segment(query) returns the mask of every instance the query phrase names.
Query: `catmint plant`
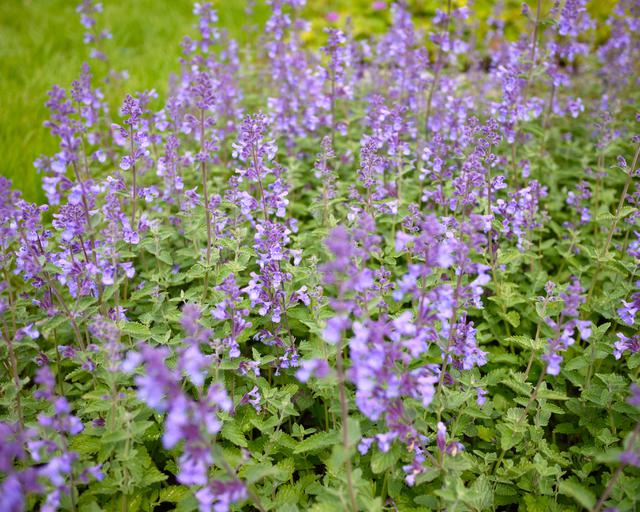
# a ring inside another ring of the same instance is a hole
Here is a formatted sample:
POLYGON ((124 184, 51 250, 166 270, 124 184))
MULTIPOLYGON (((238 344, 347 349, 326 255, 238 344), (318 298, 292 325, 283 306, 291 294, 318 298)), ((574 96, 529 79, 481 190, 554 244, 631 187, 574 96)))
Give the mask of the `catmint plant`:
MULTIPOLYGON (((111 35, 102 23, 111 6, 85 0, 77 8, 81 24, 69 25, 69 55, 88 58, 68 84, 45 83, 47 116, 21 139, 36 156, 41 133, 53 144, 33 164, 41 176, 42 195, 21 194, 2 173, 0 193, 0 511, 161 510, 199 511, 292 510, 634 510, 638 505, 639 311, 638 77, 640 10, 637 2, 530 1, 513 13, 509 2, 495 2, 489 9, 449 1, 426 7, 404 0, 336 5, 326 13, 319 3, 291 0, 241 3, 243 32, 226 23, 234 6, 194 3, 192 30, 175 36, 175 61, 167 56, 170 77, 133 70, 131 85, 112 69, 114 49, 137 16, 111 35), (150 89, 132 90, 142 79, 150 89)), ((174 19, 174 6, 147 8, 141 34, 146 38, 157 15, 174 19)), ((9 146, 20 148, 6 119, 9 146)))

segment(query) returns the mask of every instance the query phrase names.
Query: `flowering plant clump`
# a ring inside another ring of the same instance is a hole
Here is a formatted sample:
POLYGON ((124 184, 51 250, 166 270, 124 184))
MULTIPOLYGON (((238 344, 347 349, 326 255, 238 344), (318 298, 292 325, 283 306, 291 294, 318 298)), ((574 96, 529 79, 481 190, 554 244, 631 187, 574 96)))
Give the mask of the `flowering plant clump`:
POLYGON ((256 45, 241 52, 209 3, 194 4, 195 31, 185 40, 165 97, 150 89, 118 96, 129 75, 109 68, 110 31, 103 27, 101 3, 84 0, 78 9, 89 60, 73 83, 50 88, 46 126, 60 148, 36 160, 47 204, 32 204, 0 176, 0 511, 299 511, 636 510, 640 503, 640 80, 640 5, 637 0, 618 0, 606 21, 593 19, 585 0, 530 1, 521 8, 528 28, 516 40, 506 38, 499 3, 487 23, 487 38, 476 39, 477 14, 450 1, 435 11, 429 32, 416 27, 408 1, 374 2, 370 9, 389 18, 386 32, 357 38, 349 22, 330 12, 320 48, 307 45, 304 0, 267 0, 269 14, 256 45))

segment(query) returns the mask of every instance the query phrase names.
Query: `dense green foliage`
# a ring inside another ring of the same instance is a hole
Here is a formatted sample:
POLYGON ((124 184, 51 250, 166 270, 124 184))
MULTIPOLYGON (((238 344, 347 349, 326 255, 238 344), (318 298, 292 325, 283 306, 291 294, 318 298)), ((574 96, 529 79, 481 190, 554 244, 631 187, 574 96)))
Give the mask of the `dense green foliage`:
MULTIPOLYGON (((474 24, 463 11, 439 12, 430 34, 474 45, 449 54, 409 23, 411 9, 380 13, 367 4, 354 32, 302 30, 278 16, 315 14, 312 28, 326 23, 317 4, 303 11, 260 4, 251 20, 257 33, 245 30, 243 6, 224 2, 217 25, 197 11, 208 24, 229 28, 209 53, 209 35, 183 28, 194 24, 188 3, 140 1, 108 5, 101 23, 113 27, 108 63, 93 60, 80 79, 87 103, 52 92, 48 113, 37 105, 54 83, 67 86, 80 72, 79 36, 70 28, 74 7, 59 1, 39 10, 29 3, 0 5, 4 27, 2 70, 12 70, 1 95, 4 170, 29 200, 36 196, 32 160, 43 152, 47 209, 23 201, 6 180, 0 182, 0 511, 38 510, 103 511, 199 510, 322 511, 522 511, 635 510, 640 502, 640 397, 639 281, 640 245, 638 38, 628 26, 640 25, 640 12, 625 0, 614 17, 625 29, 598 22, 569 37, 561 27, 567 11, 553 10, 551 1, 522 21, 523 36, 514 44, 482 14, 487 41, 475 39, 474 24), (25 47, 22 31, 28 22, 46 28, 25 47), (198 42, 181 57, 176 38, 185 31, 198 42), (109 67, 129 70, 129 80, 104 80, 109 67), (568 61, 557 47, 569 43, 586 45, 568 61), (267 18, 283 22, 285 37, 263 26, 267 18), (364 45, 367 22, 380 34, 364 45), (237 37, 239 64, 227 52, 237 37), (40 125, 51 118, 53 137, 40 125), (35 52, 39 63, 24 63, 35 52)), ((348 7, 335 6, 343 19, 348 7)))

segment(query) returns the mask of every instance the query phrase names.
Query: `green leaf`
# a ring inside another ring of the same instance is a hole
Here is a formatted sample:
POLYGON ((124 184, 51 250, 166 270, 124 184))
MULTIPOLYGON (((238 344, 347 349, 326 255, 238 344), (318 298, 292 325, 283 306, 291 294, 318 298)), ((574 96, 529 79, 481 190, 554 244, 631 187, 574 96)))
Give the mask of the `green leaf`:
POLYGON ((86 455, 96 453, 100 450, 101 440, 97 437, 90 437, 84 433, 83 433, 72 438, 70 445, 70 449, 82 455, 86 455))
POLYGON ((272 477, 277 480, 284 481, 287 477, 287 471, 281 468, 274 466, 269 463, 263 463, 246 466, 241 470, 239 474, 248 484, 252 484, 262 480, 268 477, 272 477))
POLYGON ((544 346, 544 342, 539 340, 537 341, 527 336, 512 336, 505 339, 505 341, 515 344, 524 348, 531 351, 540 351, 544 346))
POLYGON ((157 256, 158 260, 162 261, 168 265, 173 265, 173 259, 170 252, 167 250, 161 250, 157 256))
POLYGON ((106 433, 100 438, 101 444, 107 444, 118 443, 126 440, 130 437, 130 433, 125 430, 122 429, 106 433))
POLYGON ((187 278, 191 280, 202 278, 204 277, 206 273, 206 269, 205 268, 202 264, 198 263, 196 263, 191 267, 187 273, 187 278))
POLYGON ((160 492, 158 501, 161 502, 177 503, 182 499, 189 493, 189 489, 187 487, 174 485, 163 488, 160 492))
POLYGON ((574 499, 575 501, 586 509, 591 509, 595 506, 596 500, 594 493, 574 480, 565 480, 560 482, 559 487, 559 492, 574 499))
POLYGON ((626 217, 631 214, 639 210, 635 207, 628 205, 624 205, 621 209, 618 215, 618 219, 621 219, 626 217))
POLYGON ((524 380, 524 373, 519 373, 511 372, 511 374, 503 383, 517 393, 524 396, 530 396, 533 388, 532 384, 529 383, 524 380))
POLYGON ((598 222, 607 221, 611 221, 615 220, 615 216, 611 213, 607 211, 608 212, 602 212, 597 215, 596 219, 598 222))
POLYGON ((233 422, 227 422, 224 426, 221 432, 222 437, 230 441, 236 445, 246 448, 248 445, 247 441, 242 431, 237 423, 233 422))
POLYGON ((510 449, 519 443, 522 438, 522 435, 513 431, 510 425, 501 424, 496 427, 500 434, 500 445, 501 449, 506 451, 510 449))
POLYGON ((497 264, 508 264, 520 261, 523 257, 523 252, 516 248, 510 248, 505 250, 499 248, 497 259, 497 264))
POLYGON ((361 438, 362 437, 360 423, 356 418, 349 417, 347 420, 348 434, 349 445, 353 446, 357 445, 361 438))
POLYGON ((560 392, 543 388, 539 390, 538 394, 538 398, 552 400, 567 400, 570 398, 564 393, 560 392))
POLYGON ((491 483, 486 475, 480 475, 468 490, 467 497, 465 500, 466 503, 472 506, 474 510, 487 510, 491 508, 493 504, 493 492, 491 483))
POLYGON ((520 323, 520 316, 518 312, 514 311, 509 311, 505 316, 507 321, 515 328, 519 327, 520 323))
POLYGON ((395 444, 391 449, 386 452, 382 452, 378 450, 374 452, 371 458, 371 469, 374 473, 379 474, 394 466, 398 461, 400 457, 400 449, 395 444))
POLYGON ((297 454, 312 451, 317 451, 333 445, 339 442, 340 438, 338 432, 334 431, 328 432, 320 432, 309 437, 298 444, 294 451, 297 454))
POLYGON ((582 356, 575 357, 567 362, 564 368, 565 371, 570 371, 577 370, 588 367, 590 363, 586 356, 582 355, 582 356))
POLYGON ((629 369, 634 369, 640 366, 640 352, 637 352, 633 354, 628 358, 627 362, 629 369))
POLYGON ((246 269, 246 265, 236 261, 229 261, 220 267, 219 272, 219 278, 222 279, 226 278, 228 275, 233 274, 237 275, 246 269))
POLYGON ((147 326, 138 322, 126 322, 121 329, 124 334, 127 334, 134 338, 138 340, 148 340, 151 336, 151 332, 147 326))
POLYGON ((576 424, 570 423, 560 423, 555 427, 554 432, 555 432, 559 434, 574 434, 580 431, 576 424))
POLYGON ((137 445, 135 449, 129 451, 129 458, 125 458, 121 455, 121 460, 123 467, 125 467, 132 477, 132 485, 137 488, 144 488, 156 483, 166 480, 168 476, 157 469, 153 461, 145 448, 141 445, 137 445))
POLYGON ((538 315, 541 319, 553 318, 560 314, 564 305, 564 300, 552 300, 547 302, 536 302, 535 307, 536 311, 538 315))

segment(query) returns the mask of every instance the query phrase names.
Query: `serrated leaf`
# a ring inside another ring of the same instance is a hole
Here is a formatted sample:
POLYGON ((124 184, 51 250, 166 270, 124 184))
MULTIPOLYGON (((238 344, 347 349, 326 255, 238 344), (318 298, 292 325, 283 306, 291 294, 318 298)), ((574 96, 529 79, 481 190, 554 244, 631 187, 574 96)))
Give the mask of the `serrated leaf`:
POLYGON ((70 445, 70 449, 82 455, 85 455, 95 453, 99 451, 101 443, 100 438, 96 437, 91 437, 83 433, 72 438, 70 445))
POLYGON ((331 446, 339 442, 339 434, 335 430, 330 432, 322 432, 314 434, 300 442, 293 452, 296 454, 320 450, 329 446, 331 446))
POLYGON ((237 423, 231 422, 227 422, 222 429, 221 433, 222 437, 230 441, 236 445, 246 448, 248 445, 246 438, 237 423))
POLYGON ((491 508, 493 504, 493 494, 491 482, 490 482, 488 477, 484 475, 480 475, 468 490, 467 497, 464 501, 468 504, 472 506, 474 510, 487 510, 491 508))
POLYGON ((222 265, 219 270, 219 279, 225 279, 228 275, 233 274, 237 275, 246 269, 246 265, 243 264, 237 261, 229 261, 222 265))
POLYGON ((147 326, 138 322, 127 322, 121 327, 122 333, 129 335, 137 340, 148 340, 151 336, 151 332, 147 326))
POLYGON ((537 340, 537 341, 527 336, 512 336, 505 339, 508 343, 513 343, 531 351, 540 351, 544 346, 544 342, 537 340))
POLYGON ((633 213, 637 212, 638 210, 637 208, 629 205, 624 205, 618 214, 618 219, 620 219, 624 218, 633 213))
POLYGON ((348 437, 349 445, 353 446, 357 445, 361 438, 362 437, 360 423, 356 418, 349 417, 347 421, 348 431, 348 437))
POLYGON ((628 364, 629 369, 634 369, 640 366, 640 352, 636 352, 629 357, 627 361, 627 366, 628 364))
POLYGON ((515 328, 519 327, 520 323, 520 315, 515 311, 509 311, 505 316, 506 320, 515 328))
POLYGON ((283 482, 287 477, 287 471, 267 463, 260 464, 256 464, 249 466, 245 466, 239 475, 249 484, 252 484, 262 480, 268 477, 272 477, 283 482))
POLYGON ((196 263, 188 270, 187 274, 187 278, 192 280, 195 279, 203 278, 206 274, 206 270, 204 266, 200 263, 196 263))
POLYGON ((189 489, 187 487, 174 485, 172 486, 166 487, 160 490, 158 502, 162 502, 177 503, 182 499, 189 493, 189 489))
MULTIPOLYGON (((521 260, 523 257, 523 253, 519 249, 515 248, 509 248, 505 250, 499 248, 497 259, 497 264, 507 264, 515 262, 521 260)), ((498 229, 502 228, 498 225, 498 229)))
POLYGON ((530 396, 533 388, 532 384, 529 383, 524 380, 524 373, 516 373, 512 372, 510 376, 503 381, 503 383, 517 393, 524 396, 530 396))
POLYGON ((598 222, 607 221, 611 221, 615 220, 615 216, 611 213, 607 211, 608 212, 602 212, 597 215, 596 219, 598 222))

